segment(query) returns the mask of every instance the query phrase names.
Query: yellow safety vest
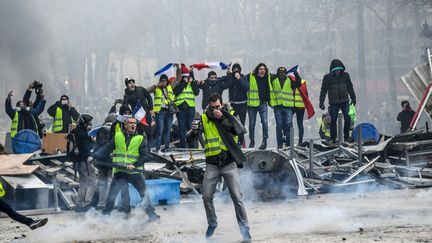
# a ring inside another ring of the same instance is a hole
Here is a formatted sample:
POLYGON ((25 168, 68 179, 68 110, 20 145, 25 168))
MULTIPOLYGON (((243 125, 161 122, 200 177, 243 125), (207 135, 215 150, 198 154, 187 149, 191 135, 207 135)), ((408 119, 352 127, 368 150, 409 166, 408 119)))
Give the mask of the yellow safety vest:
MULTIPOLYGON (((154 101, 154 109, 153 109, 156 113, 160 111, 162 106, 162 101, 164 97, 164 95, 162 89, 158 87, 157 86, 155 90, 154 101)), ((175 97, 171 84, 170 83, 167 87, 166 86, 168 95, 169 96, 165 97, 165 104, 167 107, 170 101, 175 101, 175 97)))
MULTIPOLYGON (((214 122, 209 120, 206 114, 204 114, 206 113, 202 114, 202 122, 204 133, 205 143, 204 147, 205 151, 205 156, 208 157, 218 155, 222 150, 227 151, 228 151, 228 149, 224 143, 220 135, 214 122)), ((237 136, 233 136, 235 141, 237 142, 238 138, 237 136)), ((234 111, 230 111, 230 115, 234 113, 234 111)))
POLYGON ((121 130, 121 125, 119 121, 115 126, 115 134, 119 132, 123 132, 121 130))
POLYGON ((195 96, 192 89, 191 82, 188 82, 187 86, 183 90, 176 98, 175 100, 175 104, 178 106, 182 104, 185 100, 189 107, 195 107, 195 96))
MULTIPOLYGON (((10 132, 11 138, 14 138, 18 131, 18 129, 19 113, 20 112, 16 111, 14 117, 14 118, 11 125, 10 132)), ((31 117, 33 121, 33 122, 35 125, 36 131, 34 132, 38 133, 38 124, 34 118, 32 114, 31 113, 31 117)))
POLYGON ((5 195, 5 191, 1 183, 0 184, 0 198, 1 198, 5 195))
MULTIPOLYGON (((56 112, 54 120, 52 127, 52 130, 54 133, 59 132, 63 130, 63 124, 62 109, 59 107, 57 107, 56 110, 56 112)), ((74 124, 75 122, 73 118, 71 116, 71 123, 74 124)))
POLYGON ((285 81, 283 87, 280 86, 280 82, 279 78, 275 78, 272 83, 275 95, 276 101, 276 105, 280 106, 289 107, 294 107, 294 102, 293 91, 291 87, 291 81, 288 77, 285 81))
MULTIPOLYGON (((259 96, 258 92, 258 88, 255 76, 253 73, 250 73, 249 78, 249 91, 247 92, 247 96, 248 100, 247 101, 247 105, 250 107, 258 107, 260 104, 259 96)), ((268 75, 268 82, 270 93, 270 98, 269 105, 272 106, 276 105, 276 101, 274 91, 273 93, 273 88, 271 84, 271 78, 269 73, 268 75)))
MULTIPOLYGON (((305 105, 302 97, 300 93, 299 89, 295 89, 297 90, 294 90, 294 107, 303 108, 305 108, 305 105)), ((305 84, 306 82, 307 81, 302 79, 301 82, 301 84, 305 84)))
MULTIPOLYGON (((130 164, 133 164, 138 161, 140 155, 139 152, 139 148, 143 140, 143 135, 137 135, 133 136, 128 147, 126 149, 126 140, 124 135, 121 131, 115 134, 115 149, 113 153, 113 160, 112 158, 113 163, 118 163, 126 166, 130 164)), ((120 172, 125 172, 129 174, 135 174, 141 172, 132 172, 126 169, 121 169, 113 168, 113 173, 120 172)), ((136 168, 143 170, 145 166, 141 166, 136 168)))

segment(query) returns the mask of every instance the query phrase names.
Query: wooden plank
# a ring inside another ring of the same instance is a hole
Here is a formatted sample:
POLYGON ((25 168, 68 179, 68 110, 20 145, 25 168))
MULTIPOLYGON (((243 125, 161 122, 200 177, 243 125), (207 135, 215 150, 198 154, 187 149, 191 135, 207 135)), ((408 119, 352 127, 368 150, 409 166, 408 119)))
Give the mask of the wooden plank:
POLYGON ((33 154, 10 154, 6 155, 0 155, 0 175, 21 175, 30 174, 34 172, 39 166, 40 165, 24 165, 23 163, 33 156, 33 154))
POLYGON ((43 134, 42 147, 42 151, 43 153, 52 154, 57 154, 58 152, 65 153, 66 153, 67 143, 67 134, 65 133, 45 133, 43 134))

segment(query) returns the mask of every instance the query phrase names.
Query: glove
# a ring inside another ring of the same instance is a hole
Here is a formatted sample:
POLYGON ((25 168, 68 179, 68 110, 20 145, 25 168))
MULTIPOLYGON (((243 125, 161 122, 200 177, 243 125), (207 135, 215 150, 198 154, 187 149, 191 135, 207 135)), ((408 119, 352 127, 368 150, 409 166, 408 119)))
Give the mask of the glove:
POLYGON ((325 110, 325 106, 324 103, 320 102, 319 107, 321 110, 325 110))
POLYGON ((355 107, 356 104, 356 100, 354 99, 353 99, 351 101, 351 105, 352 103, 355 107))

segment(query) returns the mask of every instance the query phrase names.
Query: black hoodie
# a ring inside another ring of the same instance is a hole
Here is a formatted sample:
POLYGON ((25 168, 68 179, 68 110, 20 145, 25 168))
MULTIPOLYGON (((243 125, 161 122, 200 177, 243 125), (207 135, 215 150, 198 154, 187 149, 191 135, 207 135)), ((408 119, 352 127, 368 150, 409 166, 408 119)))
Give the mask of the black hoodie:
POLYGON ((350 101, 349 96, 351 100, 354 104, 356 102, 356 98, 352 83, 349 74, 345 71, 345 67, 342 62, 338 59, 333 59, 330 66, 329 73, 324 76, 321 88, 319 102, 324 103, 326 96, 328 92, 329 105, 340 104, 350 101), (341 67, 341 73, 337 76, 332 70, 337 67, 341 67))

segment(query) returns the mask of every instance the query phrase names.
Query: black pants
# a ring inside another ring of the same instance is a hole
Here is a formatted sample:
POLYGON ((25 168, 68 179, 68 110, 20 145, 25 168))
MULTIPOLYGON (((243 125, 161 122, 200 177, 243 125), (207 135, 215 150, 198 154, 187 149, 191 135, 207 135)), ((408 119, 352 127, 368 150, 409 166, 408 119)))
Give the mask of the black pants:
MULTIPOLYGON (((299 108, 297 107, 293 109, 293 115, 296 114, 297 125, 299 133, 299 143, 300 145, 303 141, 304 131, 303 121, 305 112, 305 108, 299 108)), ((288 137, 287 139, 289 139, 288 137)))
MULTIPOLYGON (((231 103, 231 106, 234 110, 234 116, 236 116, 238 115, 243 126, 244 125, 245 125, 247 110, 247 104, 245 103, 239 104, 235 104, 231 103)), ((242 145, 244 141, 244 135, 240 135, 242 136, 239 136, 239 144, 242 145)))
POLYGON ((9 217, 18 222, 24 224, 28 226, 33 222, 33 219, 32 219, 20 214, 11 208, 9 204, 7 204, 4 200, 0 199, 0 211, 6 213, 9 217))
POLYGON ((129 204, 124 206, 123 202, 121 206, 122 211, 127 213, 131 212, 130 205, 129 193, 123 193, 124 191, 128 192, 127 190, 123 190, 126 186, 127 189, 129 183, 136 188, 144 204, 144 208, 146 213, 151 213, 155 211, 155 210, 151 204, 149 198, 145 196, 146 189, 144 176, 141 174, 128 174, 124 172, 118 172, 114 174, 112 182, 109 190, 105 207, 104 211, 105 213, 109 212, 113 209, 117 195, 122 190, 122 200, 124 201, 124 197, 128 198, 129 204))

